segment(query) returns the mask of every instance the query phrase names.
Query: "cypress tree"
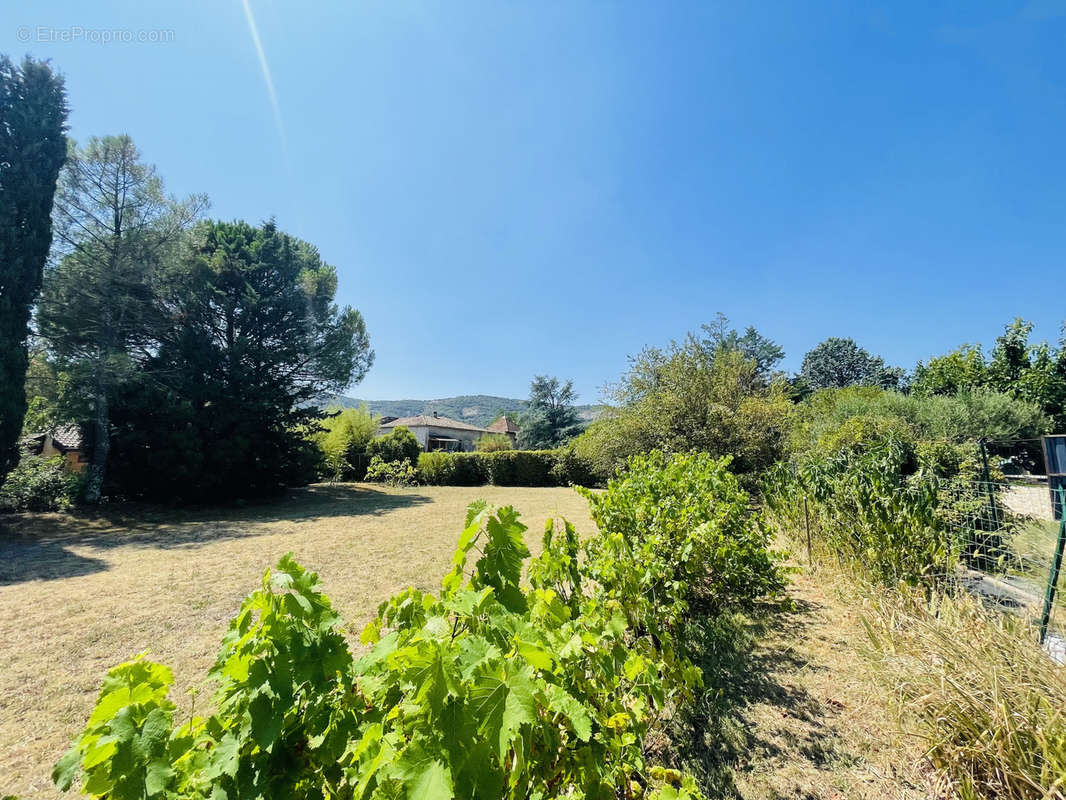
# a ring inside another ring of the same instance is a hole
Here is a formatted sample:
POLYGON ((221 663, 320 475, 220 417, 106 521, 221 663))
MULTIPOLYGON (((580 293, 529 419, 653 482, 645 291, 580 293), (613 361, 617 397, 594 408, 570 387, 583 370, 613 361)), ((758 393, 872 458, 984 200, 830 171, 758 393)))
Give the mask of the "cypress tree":
POLYGON ((27 344, 31 311, 41 286, 42 273, 52 242, 51 215, 58 174, 65 158, 67 106, 63 79, 54 73, 47 64, 28 57, 18 66, 5 56, 0 56, 0 484, 19 460, 18 443, 26 410, 25 379, 28 362, 27 344))

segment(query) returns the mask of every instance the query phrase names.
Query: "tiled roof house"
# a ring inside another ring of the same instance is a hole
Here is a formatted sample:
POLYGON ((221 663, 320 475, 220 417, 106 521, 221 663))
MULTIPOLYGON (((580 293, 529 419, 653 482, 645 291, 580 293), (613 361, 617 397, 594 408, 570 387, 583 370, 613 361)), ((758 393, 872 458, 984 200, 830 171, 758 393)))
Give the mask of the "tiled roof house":
POLYGON ((473 451, 477 440, 489 431, 486 429, 435 414, 414 416, 399 418, 383 423, 379 427, 379 434, 386 434, 398 427, 406 427, 414 434, 423 450, 473 451))

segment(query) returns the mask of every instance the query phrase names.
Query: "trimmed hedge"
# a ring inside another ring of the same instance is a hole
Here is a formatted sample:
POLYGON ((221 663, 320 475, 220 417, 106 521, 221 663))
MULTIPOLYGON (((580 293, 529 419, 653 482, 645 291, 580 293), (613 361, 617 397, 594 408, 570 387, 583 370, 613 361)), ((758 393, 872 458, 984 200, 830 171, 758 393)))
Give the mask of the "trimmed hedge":
POLYGON ((524 451, 520 450, 458 453, 437 452, 423 453, 419 456, 418 466, 423 483, 433 485, 473 486, 487 484, 502 486, 522 486, 541 487, 577 485, 594 486, 596 482, 588 465, 568 448, 559 450, 524 451))

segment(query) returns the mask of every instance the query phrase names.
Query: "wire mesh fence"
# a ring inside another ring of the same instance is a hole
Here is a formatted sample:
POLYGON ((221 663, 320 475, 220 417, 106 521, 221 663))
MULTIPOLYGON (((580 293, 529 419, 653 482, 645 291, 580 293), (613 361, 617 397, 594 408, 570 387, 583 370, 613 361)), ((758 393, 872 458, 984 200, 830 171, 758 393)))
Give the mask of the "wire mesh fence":
POLYGON ((940 512, 955 541, 961 544, 962 579, 969 584, 969 588, 1005 606, 1016 608, 1041 620, 1041 639, 1062 658, 1066 658, 1066 605, 1060 602, 1063 579, 1061 573, 1063 523, 1056 519, 1063 500, 1063 487, 1051 487, 1045 479, 956 481, 942 489, 940 512))
POLYGON ((820 556, 858 563, 867 575, 884 582, 934 581, 966 590, 1039 621, 1041 641, 1058 661, 1066 662, 1066 579, 1061 570, 1066 534, 1066 435, 1011 442, 980 442, 975 450, 950 442, 928 442, 956 460, 930 461, 920 470, 902 449, 884 446, 783 468, 768 481, 767 502, 780 526, 804 535, 808 560, 815 566, 820 556), (939 462, 947 465, 941 473, 934 467, 939 462))

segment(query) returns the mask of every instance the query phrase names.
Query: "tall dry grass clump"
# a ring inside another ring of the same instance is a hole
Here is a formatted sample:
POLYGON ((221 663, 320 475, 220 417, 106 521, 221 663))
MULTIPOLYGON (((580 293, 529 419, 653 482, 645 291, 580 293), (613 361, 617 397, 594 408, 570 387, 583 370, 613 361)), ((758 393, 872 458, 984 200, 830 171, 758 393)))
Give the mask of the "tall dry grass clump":
POLYGON ((938 597, 931 601, 915 590, 868 593, 866 622, 871 644, 869 655, 878 675, 897 692, 904 726, 923 739, 930 763, 950 781, 961 800, 992 798, 1007 800, 1061 800, 1066 797, 1066 668, 1052 661, 1038 646, 1033 625, 1015 615, 987 609, 971 597, 938 597))

